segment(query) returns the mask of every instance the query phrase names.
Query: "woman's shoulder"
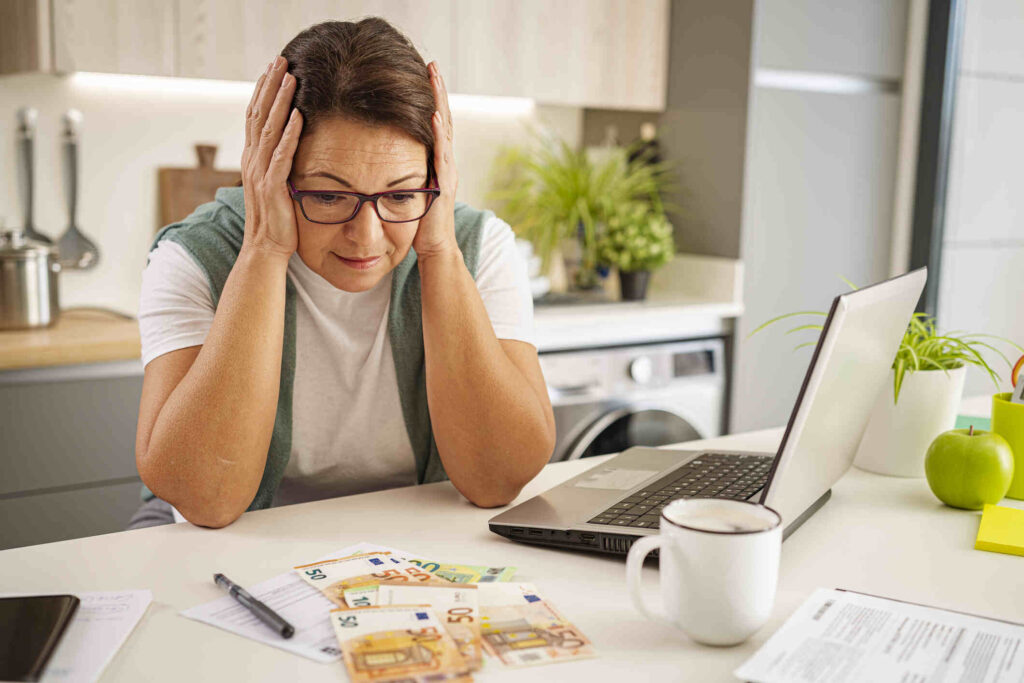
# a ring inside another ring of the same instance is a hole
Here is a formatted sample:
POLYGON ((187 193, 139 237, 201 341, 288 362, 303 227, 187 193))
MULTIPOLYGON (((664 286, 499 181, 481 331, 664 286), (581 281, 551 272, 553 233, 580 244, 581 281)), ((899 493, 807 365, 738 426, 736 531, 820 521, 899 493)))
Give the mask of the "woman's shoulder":
POLYGON ((455 215, 455 220, 456 232, 467 231, 480 232, 484 227, 490 220, 495 218, 494 212, 486 209, 479 209, 463 202, 456 202, 454 211, 455 215))
POLYGON ((186 217, 162 228, 155 237, 151 246, 151 252, 162 240, 169 239, 182 243, 187 249, 191 243, 201 247, 210 244, 220 246, 224 243, 240 248, 244 229, 244 208, 243 189, 239 187, 225 187, 217 189, 215 200, 201 204, 186 217))
POLYGON ((189 216, 160 230, 152 243, 150 255, 163 242, 170 241, 178 244, 199 265, 214 286, 218 294, 227 278, 241 248, 244 235, 244 200, 242 187, 218 188, 215 200, 199 205, 189 216))

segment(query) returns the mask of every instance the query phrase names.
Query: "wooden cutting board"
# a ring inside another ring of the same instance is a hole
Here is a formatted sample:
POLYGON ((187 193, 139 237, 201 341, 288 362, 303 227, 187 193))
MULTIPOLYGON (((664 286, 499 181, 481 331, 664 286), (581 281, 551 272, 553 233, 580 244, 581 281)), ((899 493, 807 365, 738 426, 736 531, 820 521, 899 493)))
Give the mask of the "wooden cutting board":
POLYGON ((159 202, 157 231, 166 225, 185 218, 200 204, 211 201, 215 198, 216 188, 237 185, 241 179, 240 171, 220 170, 214 169, 213 164, 217 149, 215 145, 196 144, 195 148, 198 160, 198 168, 184 168, 162 167, 158 168, 158 186, 159 202))

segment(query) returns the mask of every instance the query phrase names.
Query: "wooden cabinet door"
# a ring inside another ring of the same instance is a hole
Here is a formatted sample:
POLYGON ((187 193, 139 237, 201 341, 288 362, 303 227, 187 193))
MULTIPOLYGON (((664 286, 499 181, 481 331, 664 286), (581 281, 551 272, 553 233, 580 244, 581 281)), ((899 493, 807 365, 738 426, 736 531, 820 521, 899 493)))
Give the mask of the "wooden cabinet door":
POLYGON ((179 75, 185 77, 255 81, 271 60, 299 30, 301 22, 297 15, 299 8, 308 3, 283 0, 279 2, 236 0, 178 0, 178 15, 179 75))
POLYGON ((588 36, 584 101, 588 106, 613 109, 664 110, 666 101, 668 64, 669 0, 600 0, 586 16, 588 36))
POLYGON ((59 72, 81 71, 172 76, 176 73, 175 3, 167 0, 53 0, 52 8, 54 57, 54 69, 59 72))
POLYGON ((551 103, 582 105, 586 97, 586 65, 584 59, 587 41, 586 22, 580 19, 590 11, 591 0, 456 0, 455 56, 459 91, 472 94, 528 97, 551 103))
MULTIPOLYGON (((179 26, 180 76, 254 81, 266 65, 298 33, 309 26, 327 20, 347 21, 375 15, 382 16, 408 35, 427 61, 435 57, 443 67, 451 62, 451 32, 452 0, 179 0, 179 26)), ((451 88, 451 76, 446 76, 451 88)))
POLYGON ((626 109, 660 109, 664 108, 667 66, 668 0, 455 0, 455 49, 460 93, 531 97, 544 103, 626 109))

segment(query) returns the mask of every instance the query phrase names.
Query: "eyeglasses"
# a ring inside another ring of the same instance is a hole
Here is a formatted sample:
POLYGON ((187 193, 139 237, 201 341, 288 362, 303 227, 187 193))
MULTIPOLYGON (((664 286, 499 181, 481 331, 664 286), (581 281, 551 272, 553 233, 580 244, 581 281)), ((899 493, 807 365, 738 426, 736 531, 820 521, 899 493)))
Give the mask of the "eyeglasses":
POLYGON ((440 195, 440 188, 401 189, 372 194, 338 191, 297 191, 289 179, 288 186, 291 197, 298 202, 302 213, 308 221, 321 224, 336 224, 348 222, 358 214, 365 202, 370 202, 381 221, 392 223, 412 222, 421 219, 429 210, 435 198, 440 195))

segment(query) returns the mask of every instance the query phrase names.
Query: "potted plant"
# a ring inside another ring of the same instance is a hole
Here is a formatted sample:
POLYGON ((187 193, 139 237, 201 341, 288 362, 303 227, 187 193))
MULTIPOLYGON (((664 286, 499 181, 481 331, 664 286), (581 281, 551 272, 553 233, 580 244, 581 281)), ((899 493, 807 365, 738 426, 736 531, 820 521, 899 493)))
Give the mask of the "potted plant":
POLYGON ((582 288, 596 285, 597 247, 599 232, 621 205, 643 199, 663 213, 662 195, 674 178, 665 162, 653 163, 642 151, 632 159, 628 158, 632 147, 603 160, 593 162, 584 150, 576 150, 564 141, 537 136, 537 143, 529 147, 506 148, 499 154, 492 172, 492 190, 488 198, 497 203, 501 214, 518 234, 531 242, 545 269, 551 265, 552 255, 566 245, 568 251, 578 251, 579 266, 576 270, 575 284, 582 288))
MULTIPOLYGON (((924 458, 930 443, 941 433, 954 427, 962 395, 967 366, 972 365, 985 370, 998 390, 1000 377, 983 356, 982 351, 994 352, 1011 366, 1005 354, 986 340, 1001 341, 1019 350, 1024 350, 1012 341, 990 335, 957 331, 939 334, 934 317, 916 312, 909 322, 890 371, 890 381, 877 400, 862 437, 854 463, 859 468, 890 476, 924 477, 924 458)), ((797 316, 826 316, 822 311, 802 311, 773 318, 755 329, 750 336, 781 319, 797 316)), ((802 330, 821 330, 820 324, 804 324, 791 329, 790 333, 802 330)), ((799 344, 796 348, 816 344, 812 341, 799 344)))
POLYGON ((644 300, 651 271, 663 265, 672 259, 675 249, 672 227, 663 213, 644 200, 623 203, 608 217, 597 243, 597 260, 600 265, 613 266, 618 268, 622 300, 644 300))

